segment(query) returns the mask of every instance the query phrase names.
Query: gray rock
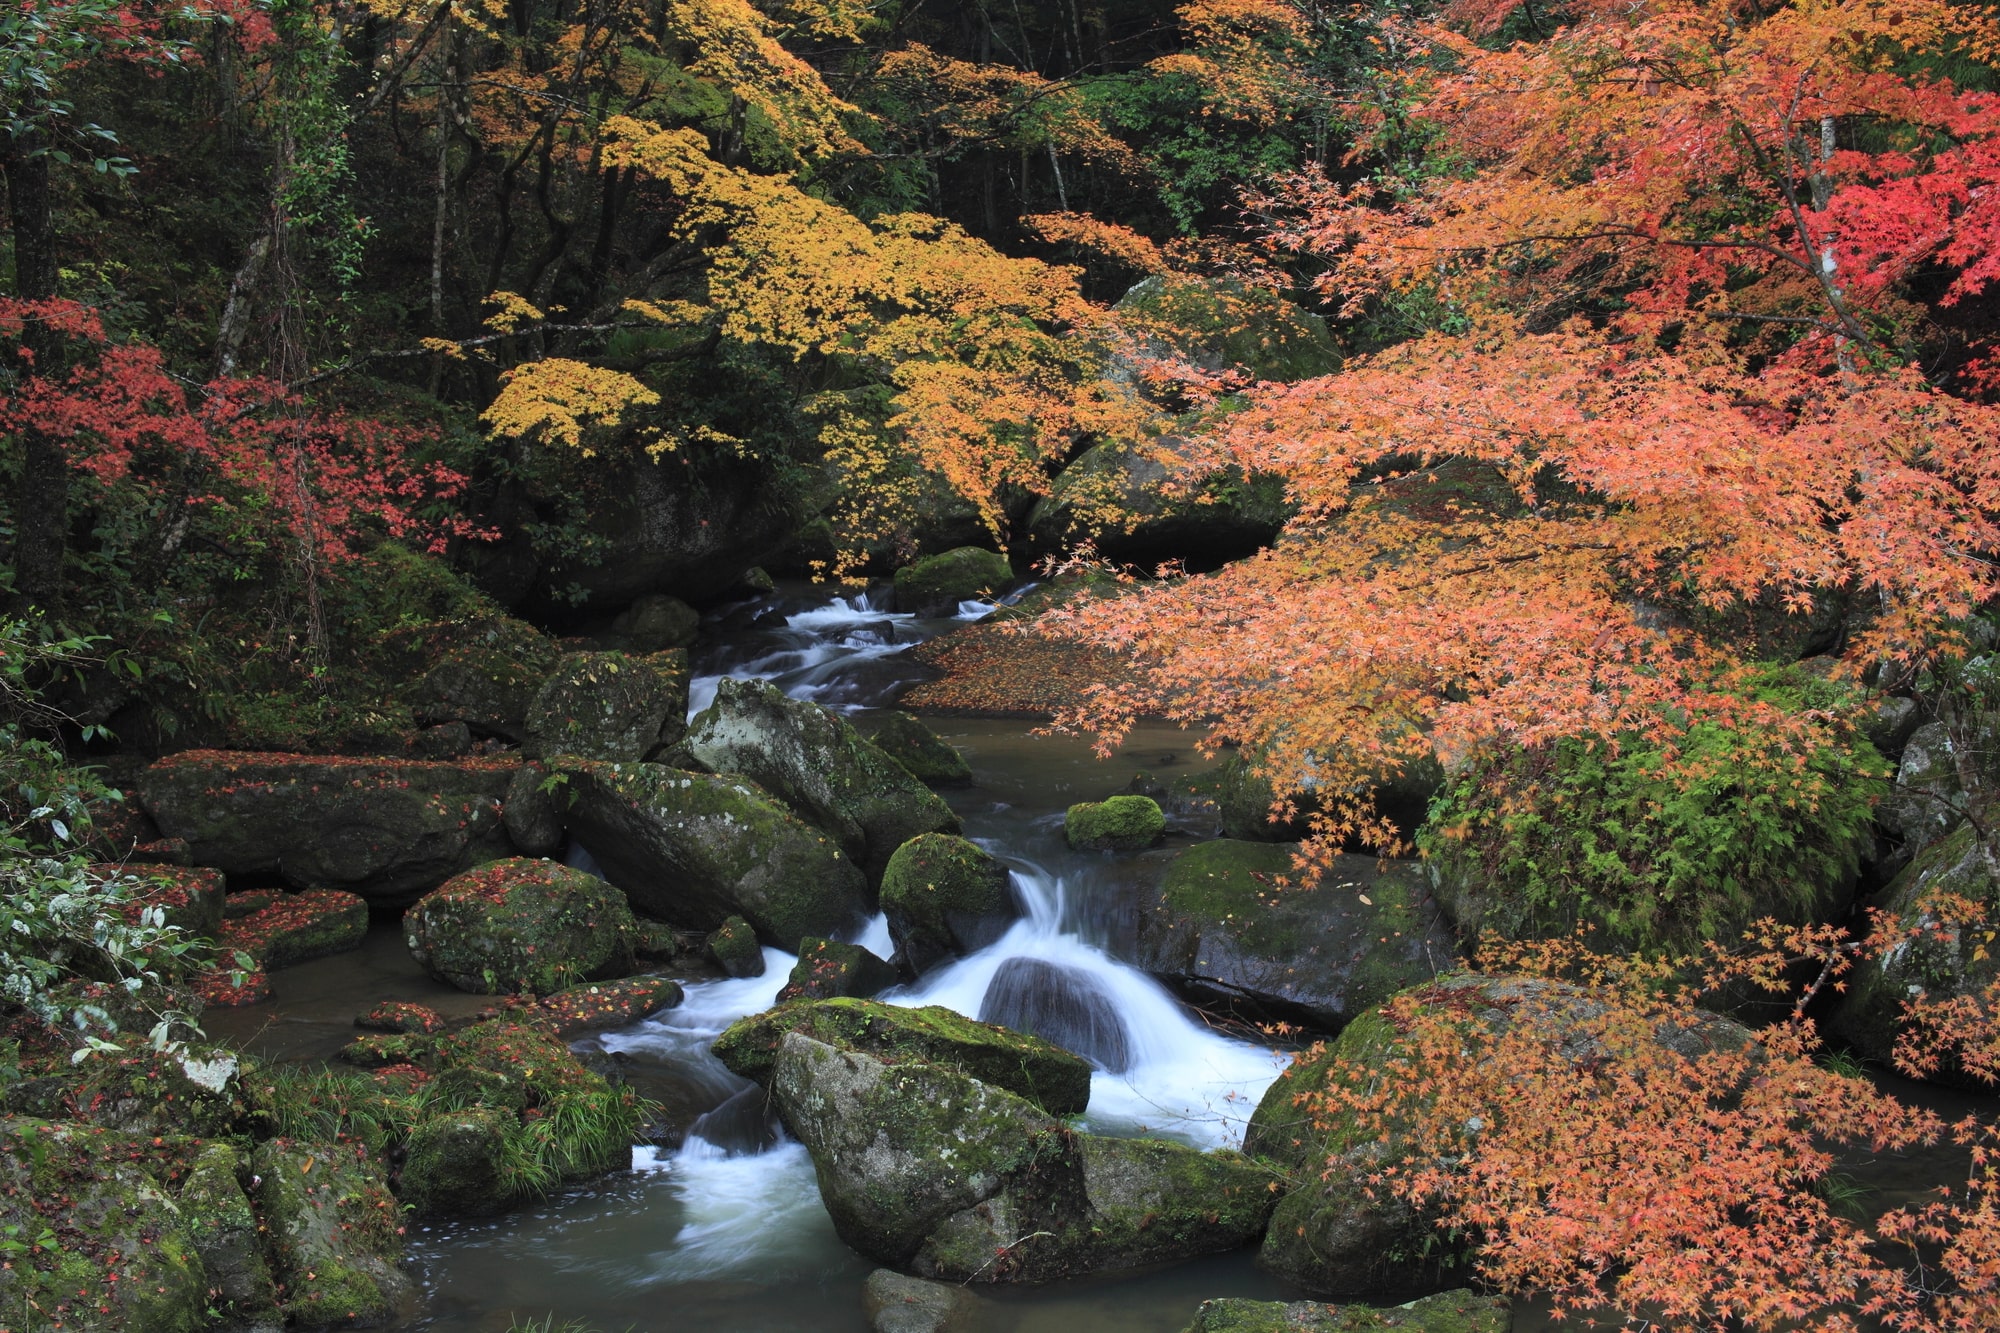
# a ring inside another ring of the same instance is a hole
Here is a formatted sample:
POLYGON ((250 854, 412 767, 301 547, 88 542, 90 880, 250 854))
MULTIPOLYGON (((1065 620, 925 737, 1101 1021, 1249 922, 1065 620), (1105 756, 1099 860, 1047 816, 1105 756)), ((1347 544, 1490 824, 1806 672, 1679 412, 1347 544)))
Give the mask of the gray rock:
POLYGON ((1875 810, 1877 823, 1909 853, 1947 835, 1961 824, 1966 795, 1961 765, 1968 765, 1982 778, 1994 768, 1994 749, 2000 740, 1991 724, 1978 727, 1969 737, 1963 728, 1957 736, 1944 722, 1931 722, 1915 728, 1905 744, 1894 785, 1875 810))
POLYGON ((957 832, 959 820, 942 800, 834 712, 809 702, 790 699, 768 682, 730 679, 721 682, 713 705, 691 721, 683 746, 702 766, 716 772, 741 774, 759 784, 835 838, 847 855, 866 870, 870 884, 878 884, 891 856, 906 840, 928 832, 957 832))
POLYGON ((522 766, 510 780, 503 799, 503 816, 507 835, 517 850, 529 856, 551 856, 562 845, 563 827, 555 797, 543 788, 549 773, 541 764, 530 763, 522 766))
POLYGON ((884 1268, 870 1273, 863 1290, 863 1308, 873 1333, 952 1333, 952 1329, 962 1327, 974 1316, 976 1301, 963 1287, 906 1276, 884 1268))
POLYGON ((618 653, 573 653, 563 657, 537 694, 527 716, 525 752, 531 757, 569 756, 610 762, 643 760, 679 739, 685 727, 689 681, 686 654, 678 650, 641 656, 618 653))
POLYGON ((692 645, 699 632, 700 614, 678 598, 659 593, 649 593, 638 598, 614 620, 612 630, 625 638, 634 652, 651 653, 692 645))
POLYGON ((1921 710, 1915 700, 1906 697, 1888 696, 1878 700, 1862 713, 1862 729, 1866 737, 1884 757, 1892 761, 1899 760, 1910 739, 1922 721, 1921 710))
POLYGON ((397 1314, 413 1290, 411 1281, 398 1266, 402 1245, 396 1221, 396 1206, 380 1167, 371 1159, 357 1157, 351 1148, 325 1143, 274 1140, 257 1146, 253 1154, 254 1200, 264 1220, 273 1274, 280 1286, 288 1323, 309 1327, 383 1324, 397 1314))
POLYGON ((932 786, 966 786, 972 783, 971 769, 965 758, 957 749, 943 741, 922 722, 911 714, 898 711, 890 714, 872 738, 875 745, 899 763, 920 781, 932 786))
POLYGON ((214 1303, 228 1325, 276 1324, 281 1322, 274 1282, 261 1247, 258 1222, 239 1180, 240 1157, 229 1145, 215 1142, 201 1151, 177 1199, 184 1214, 196 1220, 192 1233, 193 1245, 216 1297, 214 1303))
POLYGON ((1402 1306, 1375 1308, 1354 1305, 1332 1306, 1317 1302, 1277 1303, 1234 1298, 1205 1301, 1185 1333, 1390 1333, 1510 1333, 1513 1324, 1511 1307, 1505 1298, 1459 1289, 1428 1296, 1402 1306))

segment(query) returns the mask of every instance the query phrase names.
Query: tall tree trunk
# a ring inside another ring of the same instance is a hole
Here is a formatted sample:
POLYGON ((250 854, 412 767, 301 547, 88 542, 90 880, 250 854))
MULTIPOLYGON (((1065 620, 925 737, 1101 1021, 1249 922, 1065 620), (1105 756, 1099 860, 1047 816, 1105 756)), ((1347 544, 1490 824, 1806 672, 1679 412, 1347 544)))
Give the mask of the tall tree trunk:
MULTIPOLYGON (((69 464, 59 439, 31 427, 22 431, 23 459, 15 516, 13 609, 33 607, 54 611, 61 605, 69 488, 69 464)), ((15 256, 15 295, 26 301, 47 301, 58 296, 58 274, 49 160, 44 132, 33 128, 14 139, 4 159, 15 256)), ((64 343, 44 322, 30 321, 23 333, 24 344, 34 357, 34 374, 45 376, 61 372, 64 343)), ((30 107, 22 118, 33 124, 39 109, 30 107)))

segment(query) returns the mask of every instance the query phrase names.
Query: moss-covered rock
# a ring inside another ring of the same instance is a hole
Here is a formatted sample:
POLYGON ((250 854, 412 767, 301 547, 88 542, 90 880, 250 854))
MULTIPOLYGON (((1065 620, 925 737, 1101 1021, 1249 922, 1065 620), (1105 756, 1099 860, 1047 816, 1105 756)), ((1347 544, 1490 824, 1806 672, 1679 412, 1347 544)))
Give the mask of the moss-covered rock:
POLYGON ((401 1309, 413 1286, 398 1266, 402 1245, 397 1209, 379 1165, 358 1145, 276 1139, 256 1146, 251 1163, 256 1182, 252 1196, 267 1228, 268 1251, 287 1322, 308 1327, 357 1326, 386 1322, 401 1309))
POLYGON ((1340 366, 1340 355, 1324 319, 1277 294, 1230 278, 1171 274, 1146 277, 1127 290, 1116 307, 1154 356, 1171 356, 1215 373, 1235 373, 1253 380, 1287 382, 1329 374, 1340 366))
POLYGON ((1313 1302, 1283 1303, 1231 1298, 1205 1301, 1185 1333, 1386 1333, 1396 1329, 1408 1333, 1511 1333, 1513 1312, 1505 1299, 1461 1289, 1432 1295, 1401 1306, 1382 1308, 1353 1305, 1331 1306, 1313 1302))
POLYGON ((1007 867, 971 841, 949 834, 923 834, 902 844, 890 858, 881 881, 880 904, 901 961, 916 974, 952 958, 969 955, 999 939, 1019 914, 1007 867))
POLYGON ((185 1171, 196 1145, 186 1138, 156 1146, 150 1138, 26 1117, 0 1118, 0 1225, 19 1247, 0 1268, 0 1312, 37 1312, 20 1328, 81 1330, 85 1333, 192 1333, 207 1328, 208 1280, 195 1237, 195 1222, 171 1197, 168 1182, 185 1171))
POLYGON ((1329 875, 1314 881, 1280 886, 1281 878, 1296 877, 1292 846, 1219 840, 1191 847, 1173 860, 1158 888, 1140 899, 1131 961, 1201 1002, 1245 1009, 1335 1032, 1356 1014, 1451 965, 1457 949, 1450 932, 1427 905, 1428 883, 1419 865, 1361 856, 1339 856, 1329 875))
POLYGON ((945 1066, 1026 1099, 1053 1116, 1083 1112, 1088 1102, 1091 1067, 1086 1060, 1036 1037, 968 1019, 943 1007, 906 1008, 863 999, 838 998, 789 1004, 735 1022, 714 1044, 714 1053, 733 1073, 768 1084, 780 1044, 787 1033, 799 1032, 840 1049, 867 1053, 892 1062, 922 1061, 945 1066))
POLYGON ((686 652, 674 650, 645 656, 585 652, 565 655, 542 685, 527 714, 525 751, 531 758, 563 755, 610 762, 642 760, 679 740, 686 726, 689 679, 686 652))
POLYGON ((983 1282, 1033 1281, 1141 1266, 1234 1248, 1261 1233, 1273 1200, 1270 1172, 1235 1153, 1205 1154, 1183 1145, 1080 1135, 1025 1100, 943 1066, 921 1062, 891 1063, 790 1032, 780 1045, 771 1080, 772 1104, 813 1157, 823 1199, 841 1237, 862 1253, 936 1279, 983 1282))
POLYGON ((790 950, 806 935, 835 936, 862 918, 868 903, 866 880, 831 837, 792 814, 751 781, 644 764, 585 764, 559 766, 575 799, 564 812, 568 829, 599 859, 608 877, 640 911, 675 924, 712 930, 733 914, 746 918, 766 941, 790 950))
POLYGON ((918 780, 935 787, 968 786, 972 781, 972 772, 963 754, 941 739, 916 717, 906 712, 897 711, 889 714, 872 737, 874 745, 900 764, 918 780))
POLYGON ((242 1088, 243 1060, 234 1052, 220 1046, 190 1046, 175 1052, 154 1051, 136 1043, 134 1052, 93 1058, 79 1071, 82 1076, 72 1097, 79 1114, 96 1124, 137 1134, 188 1134, 218 1138, 239 1130, 246 1111, 242 1088))
POLYGON ((368 902, 354 894, 331 889, 279 895, 270 905, 222 923, 215 938, 222 950, 248 954, 265 972, 359 948, 368 929, 368 902))
POLYGON ((403 1001, 384 1001, 374 1006, 365 1013, 356 1017, 354 1021, 356 1027, 372 1031, 395 1034, 435 1035, 445 1030, 446 1024, 442 1016, 432 1009, 425 1006, 403 1001))
POLYGON ((767 681, 728 679, 721 682, 713 704, 690 722, 684 746, 699 764, 715 772, 741 774, 765 788, 801 816, 836 838, 847 855, 864 869, 871 884, 878 883, 891 854, 908 839, 929 832, 956 832, 959 820, 944 802, 835 712, 808 701, 791 699, 767 681))
POLYGON ((868 998, 895 984, 899 978, 896 968, 859 945, 809 937, 800 942, 798 959, 777 999, 781 1003, 802 999, 825 999, 841 997, 868 998))
POLYGON ((277 1292, 261 1243, 261 1227, 242 1186, 248 1175, 248 1162, 229 1144, 214 1143, 202 1148, 176 1199, 182 1214, 189 1222, 192 1242, 201 1261, 214 1306, 226 1328, 278 1322, 277 1292))
POLYGON ((976 547, 961 547, 935 555, 923 557, 897 570, 894 576, 896 610, 921 616, 952 615, 960 602, 985 594, 1002 592, 1013 583, 1013 572, 1005 556, 976 547))
POLYGON ((754 927, 740 916, 731 916, 707 936, 703 946, 706 956, 731 977, 743 978, 761 976, 766 968, 763 947, 754 927))
POLYGON ((503 819, 508 838, 519 851, 530 856, 550 856, 560 848, 563 838, 562 817, 549 784, 549 773, 540 763, 527 763, 515 772, 503 796, 503 819))
POLYGON ((475 1108, 431 1117, 416 1126, 409 1135, 398 1183, 399 1197, 421 1217, 484 1216, 502 1212, 519 1200, 519 1184, 508 1166, 510 1134, 518 1130, 519 1118, 504 1110, 475 1108))
POLYGON ((1031 550, 1038 556, 1059 554, 1087 541, 1112 560, 1149 567, 1174 559, 1207 568, 1249 554, 1273 541, 1294 511, 1281 478, 1268 474, 1246 474, 1237 466, 1222 467, 1184 490, 1190 469, 1202 455, 1196 440, 1180 434, 1151 439, 1107 442, 1092 447, 1067 466, 1027 517, 1031 550))
POLYGON ((447 762, 190 750, 160 760, 140 774, 136 786, 145 807, 168 834, 187 840, 198 863, 235 875, 277 875, 298 888, 346 888, 369 899, 403 903, 472 865, 506 851, 500 802, 517 765, 512 759, 486 758, 447 762))
POLYGON ((681 984, 669 978, 656 976, 637 976, 576 986, 543 998, 535 1007, 531 1020, 565 1040, 587 1032, 627 1025, 660 1011, 678 1006, 685 999, 681 984))
MULTIPOLYGON (((1240 752, 1227 758, 1216 770, 1215 799, 1223 836, 1237 840, 1294 842, 1308 833, 1307 816, 1317 805, 1312 791, 1293 794, 1297 814, 1291 819, 1273 819, 1274 790, 1271 780, 1258 771, 1260 760, 1255 753, 1240 752)), ((1375 806, 1406 837, 1414 834, 1427 817, 1430 802, 1444 783, 1443 769, 1434 759, 1411 763, 1392 772, 1377 770, 1369 780, 1375 806)))
MULTIPOLYGON (((2000 906, 2000 863, 1971 824, 1960 824, 1952 833, 1921 851, 1884 893, 1880 908, 1907 937, 1878 958, 1864 959, 1849 977, 1847 989, 1827 1026, 1865 1056, 1890 1064, 1898 1037, 1905 1031, 1904 1006, 1919 997, 1936 1003, 1983 993, 2000 975, 2000 949, 1989 942, 1991 914, 2000 906), (1963 897, 1982 908, 1983 921, 1961 921, 1943 913, 1937 902, 1943 896, 1963 897)), ((1934 1076, 1948 1083, 1972 1083, 1948 1060, 1934 1076)))
POLYGON ((1975 778, 1992 779, 1993 757, 2000 726, 1988 719, 1978 728, 1983 734, 1971 745, 1955 744, 1951 729, 1943 722, 1931 722, 1915 727, 1904 743, 1894 783, 1877 806, 1874 814, 1879 825, 1909 855, 1949 834, 1963 823, 1966 800, 1961 762, 1969 757, 1975 763, 1975 778))
MULTIPOLYGON (((1374 1082, 1401 1049, 1399 1032, 1378 1009, 1370 1009, 1353 1020, 1333 1043, 1305 1054, 1267 1089, 1246 1130, 1244 1149, 1288 1177, 1292 1187, 1279 1202, 1259 1253, 1258 1265, 1318 1295, 1367 1298, 1416 1295, 1448 1286, 1464 1257, 1405 1204, 1368 1184, 1372 1174, 1399 1165, 1403 1139, 1395 1127, 1362 1126, 1352 1115, 1326 1109, 1319 1095, 1335 1080, 1374 1082)), ((1457 1021, 1500 1029, 1529 1019, 1574 1045, 1577 1060, 1603 1056, 1583 1027, 1604 1013, 1603 995, 1585 987, 1537 978, 1452 973, 1414 990, 1414 998, 1457 1021)), ((1661 1045, 1687 1056, 1714 1049, 1739 1049, 1751 1039, 1745 1028, 1717 1015, 1692 1011, 1656 1030, 1661 1045)))
POLYGON ((124 879, 130 890, 122 915, 134 924, 146 909, 158 910, 164 924, 196 936, 213 937, 223 918, 226 898, 224 875, 212 869, 151 864, 123 865, 92 865, 91 874, 100 881, 124 879))
POLYGON ((406 695, 416 720, 427 723, 462 723, 478 734, 500 736, 518 743, 527 737, 526 720, 537 693, 558 664, 562 652, 553 640, 525 623, 506 616, 486 616, 468 620, 436 622, 401 631, 399 636, 422 656, 421 673, 406 695))
POLYGON ((864 1283, 863 1308, 872 1333, 949 1333, 966 1326, 976 1313, 975 1299, 961 1286, 915 1278, 886 1269, 876 1269, 864 1283))
POLYGON ((1145 849, 1160 840, 1165 831, 1165 818, 1158 804, 1147 796, 1132 794, 1113 795, 1103 802, 1086 802, 1070 805, 1065 818, 1065 836, 1071 847, 1081 850, 1137 851, 1145 849))
POLYGON ((649 593, 638 598, 615 618, 612 625, 613 633, 623 638, 631 650, 640 653, 652 653, 691 646, 699 633, 700 614, 680 599, 660 593, 649 593))
POLYGON ((489 994, 525 991, 548 995, 582 981, 601 979, 631 971, 636 924, 622 893, 597 877, 548 860, 509 859, 463 873, 420 900, 403 918, 411 955, 433 976, 472 993, 489 994))
POLYGON ((349 1042, 338 1054, 339 1060, 363 1069, 377 1069, 417 1063, 427 1059, 435 1049, 435 1042, 432 1036, 412 1033, 366 1034, 349 1042))

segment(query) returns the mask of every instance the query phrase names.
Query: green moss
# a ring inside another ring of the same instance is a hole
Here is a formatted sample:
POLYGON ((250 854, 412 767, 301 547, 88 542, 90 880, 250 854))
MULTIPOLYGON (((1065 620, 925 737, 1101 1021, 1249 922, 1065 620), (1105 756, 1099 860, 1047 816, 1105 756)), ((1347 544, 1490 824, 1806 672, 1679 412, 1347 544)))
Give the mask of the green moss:
POLYGON ((781 1003, 797 999, 824 999, 840 997, 868 998, 897 983, 898 974, 888 963, 858 945, 808 936, 800 942, 798 959, 777 999, 781 1003))
POLYGON ((1054 1115, 1078 1114, 1087 1106, 1091 1068, 1084 1059, 1031 1035, 977 1022, 938 1006, 907 1008, 868 1000, 847 998, 790 1003, 736 1022, 714 1043, 714 1052, 734 1073, 767 1083, 784 1035, 794 1031, 840 1049, 862 1051, 892 1062, 915 1060, 943 1065, 1022 1097, 1054 1115))
POLYGON ((1405 1333, 1508 1333, 1512 1326, 1511 1309, 1504 1298, 1478 1295, 1465 1289, 1431 1295, 1403 1306, 1378 1308, 1356 1305, 1326 1305, 1312 1302, 1282 1303, 1233 1298, 1206 1301, 1184 1333, 1373 1333, 1401 1330, 1405 1333))
POLYGON ((984 593, 1002 591, 1013 581, 1012 569, 1004 555, 976 547, 963 547, 919 559, 896 571, 894 578, 897 609, 922 615, 950 614, 961 601, 972 599, 984 593))
POLYGON ((752 926, 740 916, 732 916, 706 938, 705 951, 725 972, 734 977, 754 977, 762 974, 765 969, 763 947, 752 926))
POLYGON ((500 1212, 521 1197, 520 1185, 510 1168, 510 1135, 520 1133, 520 1118, 499 1110, 476 1108, 438 1115, 417 1125, 408 1136, 399 1183, 399 1197, 421 1216, 477 1216, 500 1212))
POLYGON ((412 954, 431 975, 472 993, 529 992, 546 995, 586 980, 602 979, 631 969, 636 923, 623 894, 600 878, 551 861, 516 858, 494 862, 457 876, 418 902, 405 917, 405 931, 412 954))
POLYGON ((1069 807, 1065 820, 1065 834, 1070 846, 1079 849, 1134 851, 1149 847, 1164 835, 1165 818, 1158 804, 1147 796, 1126 794, 1113 796, 1102 802, 1075 804, 1069 807))
POLYGON ((897 711, 890 714, 872 738, 874 745, 895 760, 920 781, 935 786, 963 786, 972 783, 972 772, 963 754, 940 739, 917 718, 905 712, 897 711))
POLYGON ((616 653, 572 653, 562 658, 538 691, 526 717, 527 743, 524 750, 532 757, 566 755, 611 762, 640 760, 678 740, 685 730, 689 682, 686 650, 677 649, 645 656, 616 653))
POLYGON ((920 972, 949 957, 963 955, 992 942, 1016 913, 1007 867, 968 839, 948 834, 925 834, 903 843, 889 860, 883 876, 880 902, 899 950, 910 969, 920 972))
POLYGON ((395 1202, 380 1171, 367 1156, 346 1145, 275 1140, 257 1147, 251 1163, 257 1180, 255 1200, 266 1225, 273 1267, 287 1321, 307 1326, 350 1325, 384 1322, 396 1311, 409 1284, 396 1265, 402 1247, 395 1202))

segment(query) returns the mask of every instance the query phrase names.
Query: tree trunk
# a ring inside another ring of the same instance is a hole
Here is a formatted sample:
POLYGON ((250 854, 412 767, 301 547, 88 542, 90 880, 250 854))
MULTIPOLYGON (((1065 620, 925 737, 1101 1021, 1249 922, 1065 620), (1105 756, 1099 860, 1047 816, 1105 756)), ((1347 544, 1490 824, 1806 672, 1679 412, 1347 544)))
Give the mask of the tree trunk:
MULTIPOLYGON (((21 611, 33 606, 52 612, 61 605, 69 487, 69 464, 60 440, 32 427, 22 430, 23 460, 15 513, 13 610, 21 611)), ((58 275, 49 161, 44 134, 37 128, 17 136, 4 160, 15 256, 15 295, 26 301, 48 301, 58 296, 58 275)), ((23 333, 23 342, 34 359, 34 374, 44 376, 60 372, 64 350, 63 340, 43 322, 30 320, 23 333)), ((22 118, 33 124, 39 108, 28 108, 22 118)))

